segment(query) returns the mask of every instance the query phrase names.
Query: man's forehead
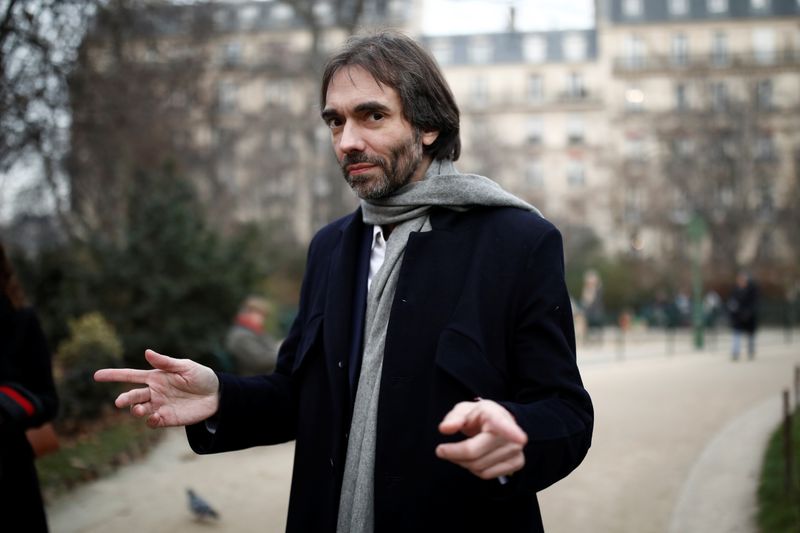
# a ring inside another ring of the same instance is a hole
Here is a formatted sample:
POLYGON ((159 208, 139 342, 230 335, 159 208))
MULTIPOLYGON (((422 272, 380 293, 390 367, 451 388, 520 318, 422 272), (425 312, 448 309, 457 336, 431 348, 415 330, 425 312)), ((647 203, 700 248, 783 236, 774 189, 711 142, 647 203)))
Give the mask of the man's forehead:
POLYGON ((395 101, 399 103, 399 98, 395 90, 377 80, 372 74, 362 67, 355 65, 341 67, 332 77, 326 92, 326 107, 344 105, 357 105, 359 100, 365 100, 384 101, 388 103, 395 101))

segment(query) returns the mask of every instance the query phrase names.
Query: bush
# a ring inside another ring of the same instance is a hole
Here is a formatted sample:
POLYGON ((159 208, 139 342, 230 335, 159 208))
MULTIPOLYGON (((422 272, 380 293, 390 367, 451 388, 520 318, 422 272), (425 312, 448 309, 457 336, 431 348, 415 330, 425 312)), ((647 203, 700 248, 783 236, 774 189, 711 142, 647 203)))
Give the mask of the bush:
POLYGON ((100 313, 94 312, 84 315, 69 323, 70 336, 58 346, 58 358, 59 378, 57 382, 61 404, 62 418, 68 427, 78 425, 83 421, 97 418, 116 396, 116 387, 112 385, 94 383, 93 374, 99 368, 120 366, 123 352, 122 344, 113 328, 100 313))

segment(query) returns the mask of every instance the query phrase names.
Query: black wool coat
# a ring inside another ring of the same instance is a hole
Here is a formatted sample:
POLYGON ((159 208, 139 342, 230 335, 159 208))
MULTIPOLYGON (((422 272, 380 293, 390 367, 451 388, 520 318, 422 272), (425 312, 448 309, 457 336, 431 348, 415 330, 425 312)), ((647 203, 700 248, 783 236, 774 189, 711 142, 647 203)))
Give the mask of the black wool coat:
MULTIPOLYGON (((375 472, 375 532, 527 532, 543 530, 535 493, 564 477, 582 461, 590 445, 594 412, 576 365, 572 314, 564 278, 562 244, 559 232, 539 215, 512 208, 476 208, 463 213, 437 208, 430 213, 432 231, 411 234, 405 253, 388 326, 379 399, 375 472), (478 397, 498 401, 511 411, 529 439, 524 451, 527 464, 505 484, 480 479, 464 469, 435 457, 438 443, 464 439, 463 435, 443 436, 436 426, 456 403, 478 397)), ((191 446, 199 453, 213 453, 297 439, 287 532, 335 532, 354 390, 360 356, 366 276, 372 227, 362 224, 360 210, 321 229, 310 246, 298 315, 281 349, 275 374, 244 379, 221 374, 221 403, 214 435, 201 424, 187 428, 191 446)))

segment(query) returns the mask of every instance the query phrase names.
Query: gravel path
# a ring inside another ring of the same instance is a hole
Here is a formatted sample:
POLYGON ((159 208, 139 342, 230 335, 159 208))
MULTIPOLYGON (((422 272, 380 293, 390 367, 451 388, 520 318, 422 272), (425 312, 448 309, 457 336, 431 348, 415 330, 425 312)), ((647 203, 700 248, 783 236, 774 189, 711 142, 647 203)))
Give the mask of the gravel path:
MULTIPOLYGON (((755 499, 755 485, 766 438, 780 415, 780 391, 792 384, 794 366, 800 362, 800 343, 786 344, 778 332, 763 335, 757 360, 732 363, 723 352, 728 338, 720 336, 717 352, 693 352, 686 338, 677 339, 668 357, 661 337, 645 336, 633 338, 625 344, 623 361, 617 342, 607 342, 605 346, 579 349, 583 377, 596 405, 596 426, 593 446, 581 467, 568 478, 539 494, 547 533, 650 533, 751 533, 755 499)), ((293 452, 292 444, 212 456, 195 456, 188 447, 182 429, 173 429, 144 461, 123 468, 114 475, 81 488, 47 505, 52 533, 141 533, 216 531, 273 533, 284 530, 293 452), (196 522, 187 511, 185 488, 192 487, 222 514, 218 522, 196 522)))

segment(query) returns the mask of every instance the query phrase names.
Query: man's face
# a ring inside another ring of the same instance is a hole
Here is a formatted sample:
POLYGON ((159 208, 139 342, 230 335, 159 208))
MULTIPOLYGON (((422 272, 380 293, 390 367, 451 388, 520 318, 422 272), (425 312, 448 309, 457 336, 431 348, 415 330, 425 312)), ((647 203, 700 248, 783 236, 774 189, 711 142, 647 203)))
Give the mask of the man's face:
POLYGON ((401 100, 395 90, 379 83, 364 68, 353 66, 340 69, 331 79, 326 95, 326 105, 321 115, 331 130, 334 149, 346 180, 361 199, 376 199, 386 197, 408 183, 422 179, 427 168, 427 157, 423 155, 423 146, 435 142, 438 132, 419 132, 403 117, 401 100))

